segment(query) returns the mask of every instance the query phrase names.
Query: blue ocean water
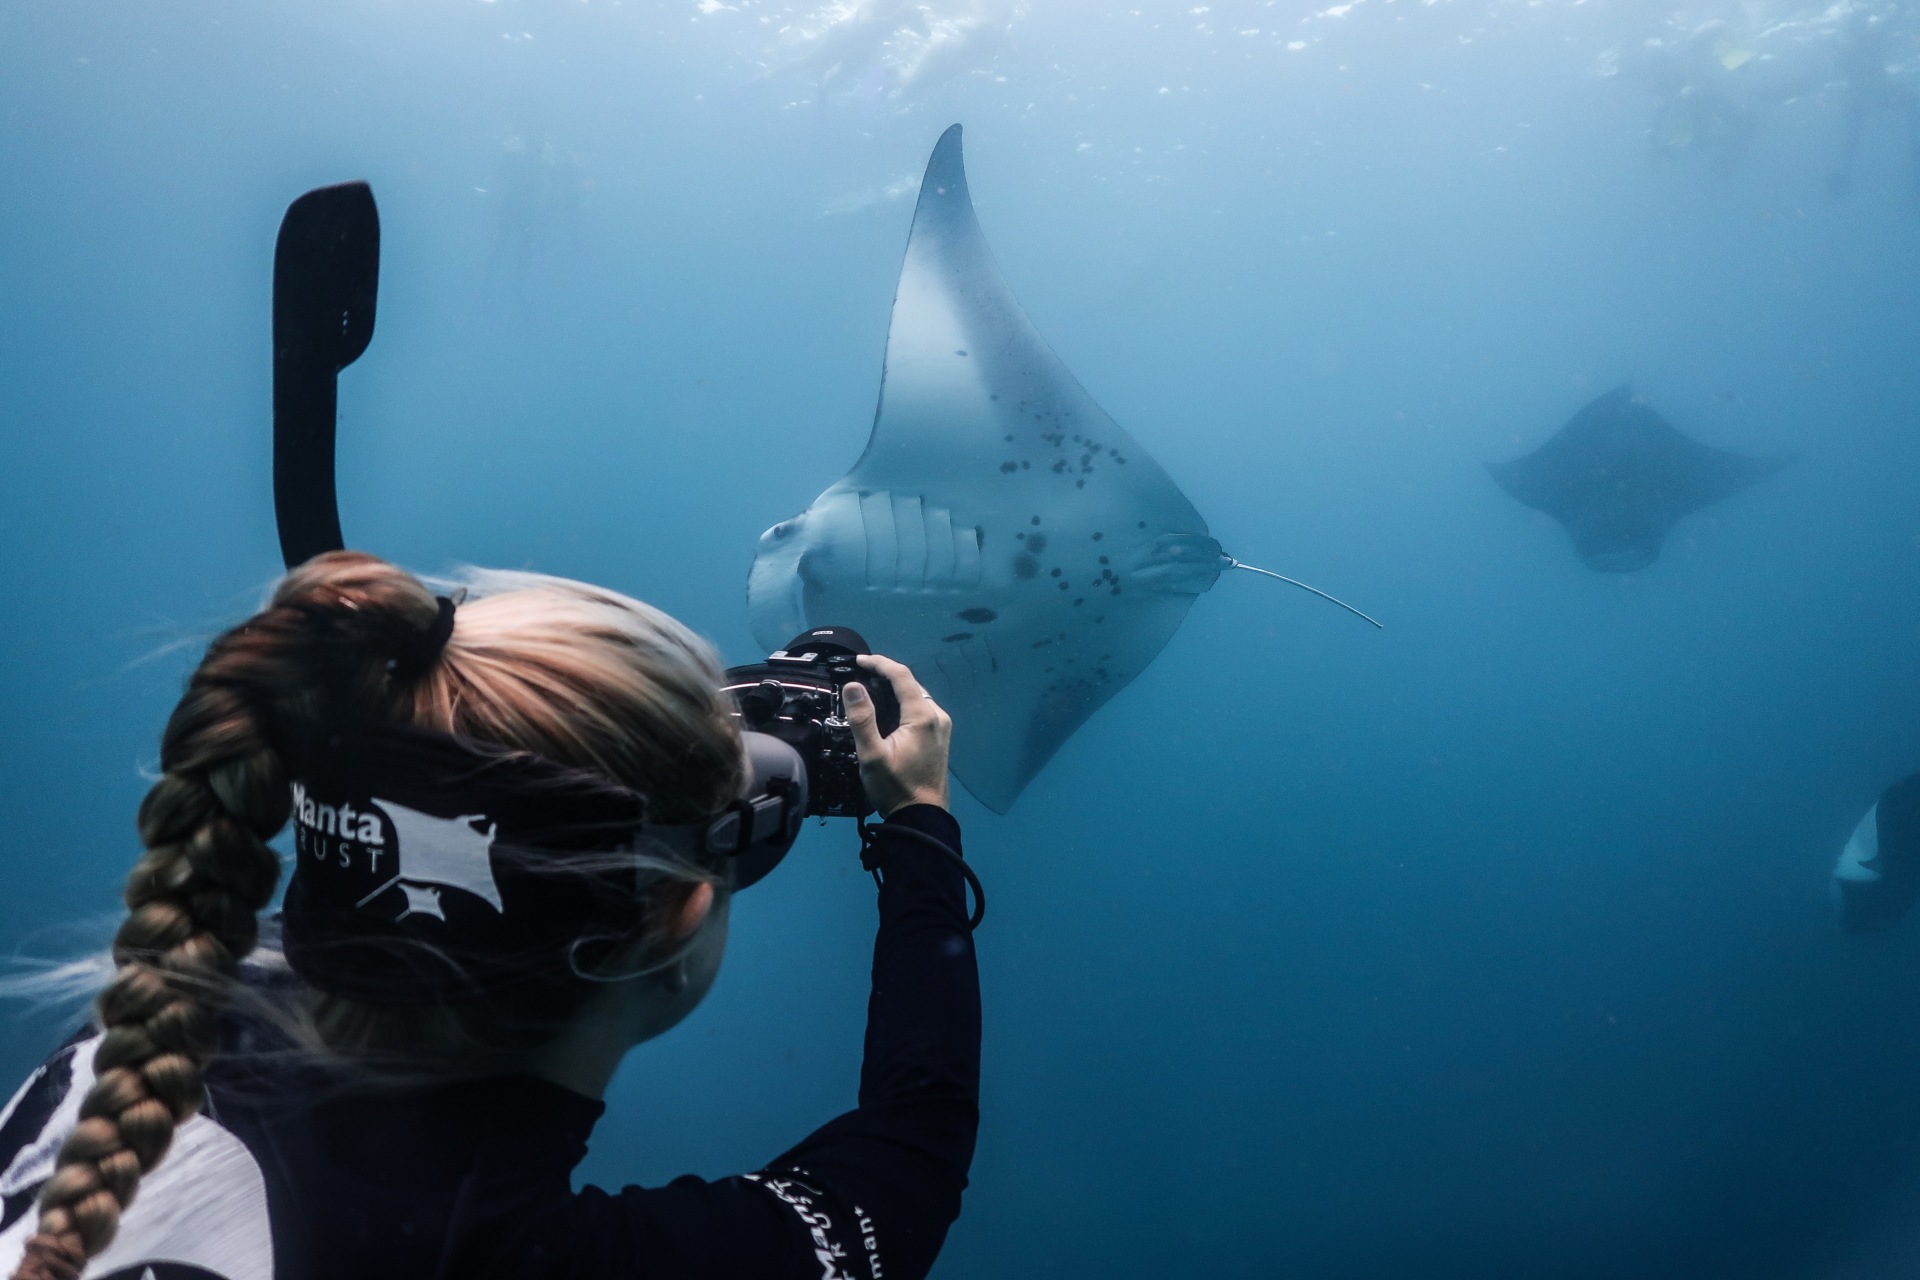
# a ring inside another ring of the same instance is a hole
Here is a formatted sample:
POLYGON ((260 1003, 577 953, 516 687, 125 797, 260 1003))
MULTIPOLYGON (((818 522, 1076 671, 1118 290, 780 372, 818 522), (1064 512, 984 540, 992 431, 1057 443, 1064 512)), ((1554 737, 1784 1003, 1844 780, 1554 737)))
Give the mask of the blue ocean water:
MULTIPOLYGON (((644 596, 750 660, 742 584, 760 530, 804 507, 863 447, 919 168, 944 127, 962 121, 977 211, 1015 293, 1072 370, 1182 485, 1230 552, 1326 587, 1386 621, 1382 633, 1289 588, 1235 574, 1201 598, 1163 656, 1072 740, 1007 817, 958 801, 994 909, 980 939, 987 1009, 985 1118, 972 1188, 939 1276, 1886 1277, 1920 1274, 1920 923, 1867 939, 1835 932, 1823 883, 1835 852, 1882 786, 1919 765, 1920 180, 1909 138, 1920 24, 1911 6, 1447 0, 780 4, 770 0, 177 0, 169 5, 23 0, 0 9, 0 528, 5 528, 0 944, 45 956, 97 939, 136 851, 131 818, 196 641, 250 609, 278 567, 269 488, 269 262, 280 211, 309 186, 365 177, 381 201, 385 249, 377 339, 342 382, 341 491, 348 541, 426 571, 469 562, 575 575, 644 596), (1656 566, 1628 577, 1587 571, 1557 526, 1502 494, 1481 466, 1528 451, 1595 394, 1626 380, 1690 435, 1748 453, 1798 452, 1791 469, 1680 526, 1656 566)), ((611 1182, 751 1168, 851 1101, 864 1007, 872 896, 843 825, 812 833, 776 877, 741 898, 723 980, 693 1020, 628 1060, 584 1173, 611 1182)), ((58 1030, 44 1015, 0 1033, 0 1068, 22 1075, 58 1030)))

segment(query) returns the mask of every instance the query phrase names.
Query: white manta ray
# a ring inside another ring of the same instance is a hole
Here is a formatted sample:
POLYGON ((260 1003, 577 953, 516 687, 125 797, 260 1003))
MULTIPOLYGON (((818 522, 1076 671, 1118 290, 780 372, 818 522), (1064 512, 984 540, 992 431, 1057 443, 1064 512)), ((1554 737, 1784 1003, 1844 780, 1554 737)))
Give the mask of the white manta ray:
POLYGON ((851 625, 880 651, 910 665, 955 721, 952 760, 955 776, 985 805, 1004 814, 1070 734, 1147 666, 1176 631, 1194 598, 1237 562, 1223 553, 1200 514, 1147 452, 1094 402, 1033 328, 999 273, 970 203, 957 124, 939 139, 922 183, 892 313, 878 411, 866 451, 850 473, 825 491, 806 512, 763 533, 747 589, 755 640, 770 651, 815 625, 851 625))

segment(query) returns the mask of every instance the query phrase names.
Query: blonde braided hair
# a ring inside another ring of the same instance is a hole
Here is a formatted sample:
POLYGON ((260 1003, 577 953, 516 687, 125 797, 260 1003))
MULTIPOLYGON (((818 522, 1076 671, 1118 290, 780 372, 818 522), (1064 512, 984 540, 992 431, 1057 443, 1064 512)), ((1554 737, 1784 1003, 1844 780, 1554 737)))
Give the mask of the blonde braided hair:
MULTIPOLYGON (((425 674, 404 679, 394 659, 439 617, 437 599, 417 578, 373 556, 339 551, 309 561, 282 580, 265 610, 212 642, 162 735, 161 776, 139 807, 138 830, 146 850, 126 880, 128 913, 112 944, 116 972, 96 1000, 95 1078, 40 1197, 40 1221, 12 1280, 71 1280, 111 1242, 141 1180, 164 1156, 178 1127, 202 1106, 204 1073, 218 1048, 218 1018, 279 879, 280 861, 267 844, 291 816, 291 787, 279 747, 346 702, 362 713, 487 738, 596 770, 662 798, 667 816, 716 812, 737 789, 741 763, 737 734, 718 693, 718 665, 704 643, 666 615, 613 593, 535 575, 489 575, 480 582, 500 592, 462 608, 455 643, 425 674)), ((320 1020, 351 1023, 352 1009, 320 1020)))

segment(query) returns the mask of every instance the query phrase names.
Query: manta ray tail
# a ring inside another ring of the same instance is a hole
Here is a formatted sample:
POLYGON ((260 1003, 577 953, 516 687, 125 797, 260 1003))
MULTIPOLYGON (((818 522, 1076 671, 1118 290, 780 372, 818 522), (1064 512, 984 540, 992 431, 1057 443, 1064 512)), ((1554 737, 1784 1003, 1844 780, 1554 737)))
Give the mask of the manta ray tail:
POLYGON ((1379 628, 1383 629, 1383 624, 1371 616, 1332 595, 1303 582, 1273 571, 1243 563, 1228 555, 1226 559, 1229 568, 1245 570, 1292 584, 1341 607, 1379 628))

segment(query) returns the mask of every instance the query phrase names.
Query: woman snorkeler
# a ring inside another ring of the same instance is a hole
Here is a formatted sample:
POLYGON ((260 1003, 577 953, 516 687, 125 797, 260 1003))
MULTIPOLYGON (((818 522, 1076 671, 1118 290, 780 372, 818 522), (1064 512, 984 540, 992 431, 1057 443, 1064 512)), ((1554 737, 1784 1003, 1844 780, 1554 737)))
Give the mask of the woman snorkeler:
POLYGON ((914 1280, 928 1272, 959 1209, 977 1126, 980 1003, 961 867, 937 847, 960 845, 947 805, 948 717, 899 663, 860 659, 900 700, 899 727, 882 737, 871 696, 856 683, 843 692, 868 800, 885 818, 868 842, 881 893, 859 1104, 750 1174, 610 1192, 569 1183, 625 1052, 681 1022, 709 991, 722 958, 735 865, 684 837, 736 809, 752 768, 708 646, 660 611, 594 586, 525 574, 475 573, 459 606, 371 555, 334 551, 293 569, 261 612, 212 641, 163 733, 160 776, 139 810, 140 857, 92 1023, 46 1062, 0 1115, 0 1265, 18 1280, 420 1278, 809 1277, 914 1280), (281 912, 263 920, 282 868, 267 842, 293 822, 294 870, 281 912))

